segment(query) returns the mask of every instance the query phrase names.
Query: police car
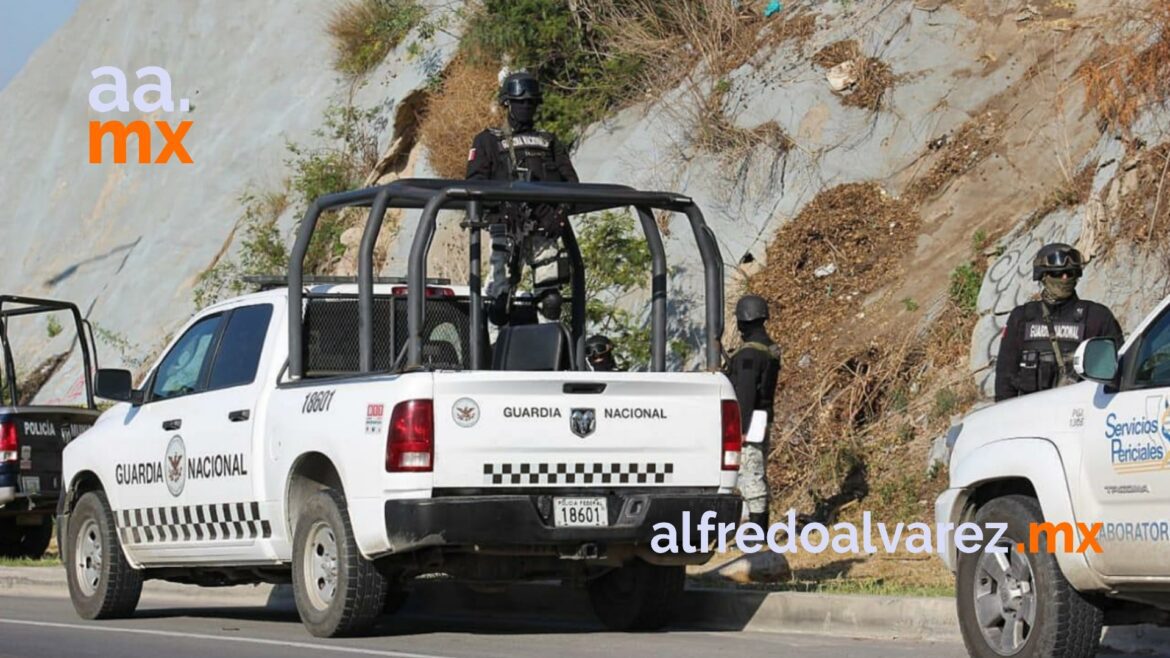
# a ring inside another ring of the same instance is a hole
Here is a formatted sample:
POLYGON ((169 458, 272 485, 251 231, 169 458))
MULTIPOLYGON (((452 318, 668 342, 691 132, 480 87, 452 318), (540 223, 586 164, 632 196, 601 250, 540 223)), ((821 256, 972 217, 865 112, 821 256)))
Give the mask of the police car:
POLYGON ((93 393, 93 366, 96 356, 91 327, 74 304, 68 302, 0 294, 0 557, 23 557, 40 559, 52 540, 52 521, 61 489, 61 455, 65 445, 89 428, 98 416, 93 393), (28 362, 20 363, 21 348, 14 346, 14 339, 42 333, 46 317, 60 324, 60 318, 73 325, 75 345, 79 346, 81 372, 68 392, 60 398, 33 404, 36 390, 26 390, 17 375, 19 364, 31 372, 28 362))
MULTIPOLYGON (((500 329, 490 350, 483 305, 475 289, 425 277, 421 267, 431 240, 416 236, 410 276, 400 282, 376 282, 367 261, 357 284, 308 283, 298 266, 319 211, 330 206, 379 205, 387 196, 417 207, 441 192, 450 203, 524 193, 542 199, 587 199, 591 187, 604 189, 611 204, 684 207, 677 196, 651 195, 613 186, 578 186, 569 191, 539 186, 403 181, 319 200, 303 223, 287 285, 210 306, 186 323, 137 389, 126 371, 99 370, 98 395, 120 401, 66 449, 59 525, 70 592, 76 611, 86 619, 131 615, 146 578, 207 585, 291 581, 301 619, 314 635, 356 634, 397 603, 412 577, 437 573, 471 581, 498 583, 553 577, 586 586, 601 621, 616 629, 648 628, 664 624, 683 584, 685 565, 709 560, 710 553, 657 554, 650 545, 657 523, 675 525, 713 510, 717 523, 738 521, 742 502, 734 492, 740 453, 739 414, 730 382, 718 371, 666 372, 659 343, 647 372, 592 372, 583 367, 584 294, 574 294, 575 327, 556 322, 512 323, 500 329)), ((441 200, 427 206, 419 231, 432 231, 441 200)), ((717 332, 710 351, 718 358, 717 332)))
POLYGON ((1120 347, 1110 338, 1094 338, 1080 344, 1073 361, 1081 383, 1005 401, 967 416, 948 433, 950 484, 935 503, 939 523, 974 521, 988 528, 985 539, 1005 550, 964 552, 951 547, 944 559, 957 577, 957 604, 963 638, 972 656, 1095 656, 1103 626, 1163 620, 1170 603, 1170 299, 1166 299, 1120 347))

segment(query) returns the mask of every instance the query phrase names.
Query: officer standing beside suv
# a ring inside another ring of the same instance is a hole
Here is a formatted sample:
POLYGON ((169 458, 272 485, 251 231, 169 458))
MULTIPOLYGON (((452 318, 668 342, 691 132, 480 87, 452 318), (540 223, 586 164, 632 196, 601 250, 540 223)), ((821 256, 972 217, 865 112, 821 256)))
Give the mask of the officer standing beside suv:
MULTIPOLYGON (((539 81, 529 73, 517 72, 504 77, 499 94, 499 102, 507 110, 507 118, 502 128, 489 128, 476 135, 469 153, 466 178, 472 180, 530 181, 535 182, 578 182, 579 178, 569 158, 567 148, 551 133, 535 129, 535 117, 542 99, 539 81)), ((522 262, 526 262, 534 269, 537 298, 541 298, 559 284, 557 263, 560 252, 558 244, 567 218, 563 208, 544 204, 523 204, 503 203, 487 213, 491 238, 491 279, 486 294, 493 303, 492 318, 497 325, 505 322, 512 293, 520 279, 522 262)))
MULTIPOLYGON (((767 302, 758 295, 746 295, 737 302, 735 316, 742 343, 728 361, 724 371, 735 389, 741 415, 741 428, 746 436, 754 410, 766 411, 768 428, 772 425, 774 397, 781 365, 780 347, 769 336, 764 325, 770 316, 767 302)), ((748 509, 750 521, 765 528, 769 523, 769 504, 770 494, 767 482, 767 457, 769 453, 769 441, 766 430, 762 443, 745 443, 742 448, 742 460, 739 482, 739 487, 748 509)))
POLYGON ((1109 309, 1099 303, 1080 299, 1076 292, 1076 286, 1083 272, 1084 259, 1078 250, 1067 244, 1053 243, 1041 247, 1033 261, 1033 280, 1041 283, 1041 299, 1018 306, 1011 313, 1004 331, 996 363, 995 400, 999 401, 1076 382, 1077 378, 1072 368, 1072 358, 1080 342, 1095 337, 1113 337, 1120 347, 1122 340, 1121 327, 1109 309))

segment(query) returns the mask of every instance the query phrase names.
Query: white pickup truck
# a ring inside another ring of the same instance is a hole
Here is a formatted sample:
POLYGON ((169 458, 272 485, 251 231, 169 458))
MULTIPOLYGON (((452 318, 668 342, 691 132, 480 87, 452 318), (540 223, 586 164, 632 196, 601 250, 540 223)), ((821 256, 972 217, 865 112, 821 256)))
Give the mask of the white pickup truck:
POLYGON ((1073 363, 1084 382, 999 403, 968 416, 948 433, 950 484, 935 503, 938 523, 1007 524, 998 542, 1005 552, 950 552, 944 557, 957 576, 957 604, 963 637, 971 656, 1096 656, 1103 626, 1166 621, 1170 603, 1170 302, 1168 298, 1144 321, 1120 349, 1111 338, 1096 338, 1081 343, 1073 363), (1019 543, 1031 547, 1034 532, 1039 552, 1017 550, 1019 543), (1037 523, 1053 523, 1046 533, 1037 523))
MULTIPOLYGON (((740 453, 739 416, 731 385, 719 371, 665 372, 665 333, 656 331, 655 356, 645 372, 593 372, 583 368, 584 275, 571 229, 564 236, 572 264, 574 322, 513 323, 500 328, 491 352, 478 282, 464 289, 425 277, 425 259, 439 208, 468 210, 472 272, 479 272, 479 202, 524 199, 571 204, 571 213, 621 205, 689 212, 705 254, 714 242, 689 198, 612 186, 407 181, 322 198, 308 211, 294 250, 288 286, 225 301, 199 312, 177 335, 136 390, 127 371, 99 371, 97 394, 120 401, 65 450, 60 542, 74 608, 86 619, 127 615, 134 611, 144 579, 156 578, 211 586, 263 581, 292 582, 299 613, 310 632, 323 637, 360 632, 398 602, 410 578, 433 573, 492 584, 535 578, 559 578, 587 586, 598 617, 611 628, 647 628, 663 624, 683 585, 684 565, 709 560, 710 554, 659 555, 649 548, 654 525, 714 511, 719 522, 738 521, 742 502, 734 492, 740 453), (307 284, 299 267, 319 213, 326 208, 371 205, 359 285, 307 284), (376 284, 372 276, 372 245, 387 207, 425 207, 405 283, 376 284)), ((718 358, 722 288, 708 308, 709 352, 718 358)), ((655 322, 665 321, 665 282, 656 282, 655 322)), ((662 250, 652 217, 651 248, 662 250)))

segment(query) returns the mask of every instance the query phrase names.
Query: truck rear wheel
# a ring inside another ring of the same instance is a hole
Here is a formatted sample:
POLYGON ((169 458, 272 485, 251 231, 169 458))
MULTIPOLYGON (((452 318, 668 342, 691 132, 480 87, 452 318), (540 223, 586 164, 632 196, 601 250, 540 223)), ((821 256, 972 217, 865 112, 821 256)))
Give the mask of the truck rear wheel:
POLYGON ((69 520, 66 545, 62 549, 71 601, 79 616, 86 619, 104 619, 126 617, 132 615, 140 598, 143 580, 142 572, 131 567, 122 550, 113 515, 105 496, 100 490, 84 494, 74 508, 69 520))
POLYGON ((316 637, 333 637, 358 634, 372 626, 382 612, 387 591, 387 581, 373 564, 361 555, 356 545, 342 495, 334 490, 323 490, 310 497, 304 505, 296 524, 293 549, 293 583, 296 606, 306 628, 316 637))
POLYGON ((671 620, 677 603, 683 591, 685 579, 685 568, 681 566, 655 566, 640 560, 636 560, 629 565, 612 570, 588 582, 588 592, 594 612, 607 628, 617 631, 655 630, 663 627, 671 620))
POLYGON ((1096 655, 1102 629, 1103 615, 1101 608, 1077 592, 1066 580, 1053 554, 1044 551, 1033 553, 1017 551, 1016 546, 1030 541, 1030 524, 1044 521, 1038 501, 1028 496, 1012 495, 994 499, 979 509, 974 520, 984 528, 984 537, 990 540, 997 531, 986 527, 987 523, 1006 523, 1006 530, 996 545, 1005 551, 997 554, 984 551, 958 554, 956 594, 961 633, 970 656, 982 658, 1092 657, 1096 655))

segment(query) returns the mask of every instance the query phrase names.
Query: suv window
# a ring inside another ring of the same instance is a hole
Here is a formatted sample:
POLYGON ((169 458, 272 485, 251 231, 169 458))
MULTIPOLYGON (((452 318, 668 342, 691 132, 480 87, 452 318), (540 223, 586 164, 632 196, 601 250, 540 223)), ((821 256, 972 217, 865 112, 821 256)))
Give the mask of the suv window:
POLYGON ((1133 384, 1135 388, 1170 386, 1170 310, 1155 321, 1141 339, 1135 363, 1133 384))
POLYGON ((229 315, 211 371, 208 389, 213 390, 250 384, 254 381, 273 309, 272 305, 265 304, 238 308, 229 315))
POLYGON ((200 320, 185 333, 161 362, 154 380, 151 393, 151 400, 168 399, 190 394, 199 390, 199 383, 208 361, 209 352, 223 316, 217 314, 200 320))

